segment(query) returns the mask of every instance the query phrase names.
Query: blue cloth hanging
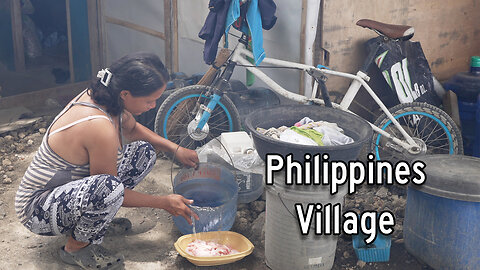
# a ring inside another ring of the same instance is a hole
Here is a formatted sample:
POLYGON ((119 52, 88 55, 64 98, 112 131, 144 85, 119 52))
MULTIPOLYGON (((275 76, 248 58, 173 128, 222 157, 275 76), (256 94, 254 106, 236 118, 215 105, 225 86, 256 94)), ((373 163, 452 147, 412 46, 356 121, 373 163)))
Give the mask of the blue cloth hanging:
MULTIPOLYGON (((209 5, 210 11, 205 21, 204 25, 199 33, 199 37, 205 40, 204 53, 204 61, 208 64, 212 64, 216 56, 219 42, 224 33, 228 42, 228 32, 231 26, 240 16, 240 0, 210 0, 209 5)), ((277 17, 275 16, 276 6, 273 0, 251 0, 247 11, 246 18, 252 37, 252 47, 256 65, 260 64, 265 56, 263 45, 263 41, 262 28, 268 30, 272 28, 276 22, 277 17)), ((241 32, 248 33, 248 28, 244 25, 241 32)))
MULTIPOLYGON (((254 57, 254 64, 256 65, 260 64, 265 57, 265 52, 263 48, 263 42, 262 23, 260 11, 258 7, 258 0, 251 0, 246 15, 247 24, 250 31, 252 42, 252 50, 254 57)), ((229 9, 227 13, 226 22, 225 33, 226 37, 225 40, 226 42, 225 47, 228 47, 228 33, 230 28, 233 24, 240 16, 240 0, 232 0, 229 9)), ((244 24, 241 30, 245 33, 249 33, 248 32, 247 26, 244 24)))

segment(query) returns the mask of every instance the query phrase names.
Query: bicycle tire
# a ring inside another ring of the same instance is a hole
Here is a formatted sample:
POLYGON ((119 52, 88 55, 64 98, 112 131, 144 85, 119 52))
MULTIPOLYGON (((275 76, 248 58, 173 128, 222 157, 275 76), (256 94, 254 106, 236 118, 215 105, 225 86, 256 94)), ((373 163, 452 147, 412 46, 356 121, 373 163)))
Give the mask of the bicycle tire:
MULTIPOLYGON (((200 97, 200 104, 208 104, 207 98, 205 94, 212 87, 200 85, 194 85, 182 88, 175 91, 164 101, 157 112, 155 123, 154 131, 161 136, 183 147, 193 149, 202 146, 212 139, 219 136, 223 132, 239 131, 241 127, 240 116, 233 102, 225 95, 221 99, 213 111, 207 124, 209 124, 209 132, 205 139, 196 141, 190 137, 188 133, 187 126, 195 117, 196 113, 194 110, 196 102, 200 97)), ((165 153, 169 158, 173 158, 173 154, 165 153)))
MULTIPOLYGON (((423 143, 426 148, 421 154, 463 154, 463 144, 460 130, 447 113, 437 107, 426 103, 413 102, 411 103, 405 103, 394 106, 390 110, 395 119, 399 122, 408 134, 417 142, 423 143), (432 124, 434 125, 432 130, 432 124)), ((404 160, 408 161, 419 156, 410 154, 406 151, 400 152, 388 146, 388 140, 380 134, 375 133, 372 139, 370 150, 374 153, 377 159, 386 160, 393 162, 404 160)), ((378 127, 388 132, 398 138, 403 138, 399 131, 395 127, 385 113, 382 113, 374 123, 378 127)))

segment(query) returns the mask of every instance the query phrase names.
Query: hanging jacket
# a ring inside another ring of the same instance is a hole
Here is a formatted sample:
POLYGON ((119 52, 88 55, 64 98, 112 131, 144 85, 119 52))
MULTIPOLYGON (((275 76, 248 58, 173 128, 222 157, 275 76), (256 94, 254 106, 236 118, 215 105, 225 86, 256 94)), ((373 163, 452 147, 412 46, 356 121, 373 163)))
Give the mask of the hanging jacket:
POLYGON ((275 25, 277 18, 275 15, 276 9, 276 5, 273 0, 258 0, 258 7, 260 11, 261 14, 262 28, 266 30, 269 30, 275 25))
MULTIPOLYGON (((223 34, 227 34, 230 27, 238 18, 240 14, 240 5, 239 0, 210 0, 209 5, 210 11, 205 21, 204 25, 199 33, 200 38, 205 40, 204 51, 204 60, 208 65, 214 62, 217 53, 218 44, 223 34), (227 22, 227 17, 229 18, 227 22)), ((260 63, 265 56, 263 48, 263 41, 262 28, 268 30, 272 28, 277 19, 275 15, 276 6, 273 0, 252 0, 248 8, 247 14, 247 18, 252 36, 252 46, 256 64, 260 63)))
POLYGON ((219 42, 224 32, 227 13, 231 0, 209 0, 209 7, 210 11, 205 21, 204 25, 200 31, 198 35, 201 39, 205 40, 204 49, 204 60, 208 65, 212 64, 215 59, 217 52, 219 42))

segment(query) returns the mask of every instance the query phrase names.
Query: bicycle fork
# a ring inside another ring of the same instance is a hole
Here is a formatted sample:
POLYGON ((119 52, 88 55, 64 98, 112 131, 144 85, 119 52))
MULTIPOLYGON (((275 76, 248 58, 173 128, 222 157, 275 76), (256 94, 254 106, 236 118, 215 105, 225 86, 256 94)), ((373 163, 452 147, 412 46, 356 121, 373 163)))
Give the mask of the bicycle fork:
POLYGON ((209 128, 207 123, 213 111, 219 102, 222 97, 224 93, 223 89, 228 89, 229 85, 229 81, 232 75, 235 66, 235 62, 229 62, 226 67, 222 74, 213 84, 213 89, 209 103, 205 107, 205 104, 200 104, 199 109, 196 115, 195 120, 190 124, 197 125, 192 127, 191 128, 189 124, 189 130, 192 130, 196 136, 192 136, 192 138, 202 140, 200 139, 204 139, 209 132, 209 128))

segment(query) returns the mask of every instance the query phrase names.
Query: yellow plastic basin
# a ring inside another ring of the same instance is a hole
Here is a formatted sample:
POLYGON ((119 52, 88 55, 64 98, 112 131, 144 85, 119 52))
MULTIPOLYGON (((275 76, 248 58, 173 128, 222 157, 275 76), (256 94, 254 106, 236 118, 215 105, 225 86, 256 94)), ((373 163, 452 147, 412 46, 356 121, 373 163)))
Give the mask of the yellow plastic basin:
POLYGON ((195 234, 190 234, 182 236, 176 241, 174 245, 178 253, 192 263, 198 266, 210 266, 221 265, 231 263, 239 260, 252 253, 255 246, 244 236, 235 232, 227 231, 212 231, 210 232, 202 232, 195 234), (192 256, 186 252, 187 245, 197 239, 207 241, 213 241, 219 244, 222 244, 238 251, 239 253, 230 255, 210 257, 206 257, 192 256))

